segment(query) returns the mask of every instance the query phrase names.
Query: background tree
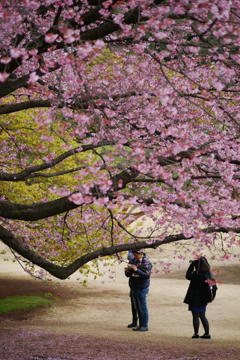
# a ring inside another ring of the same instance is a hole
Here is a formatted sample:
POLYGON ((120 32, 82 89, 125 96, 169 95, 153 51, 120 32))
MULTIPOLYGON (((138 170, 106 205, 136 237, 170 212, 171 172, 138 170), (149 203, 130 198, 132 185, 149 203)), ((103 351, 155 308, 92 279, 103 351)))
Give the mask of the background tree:
MULTIPOLYGON (((2 170, 0 179, 3 184, 0 205, 1 216, 0 239, 23 257, 62 280, 92 260, 135 248, 155 248, 163 244, 189 240, 196 245, 192 255, 202 253, 206 247, 211 248, 218 244, 218 235, 227 234, 221 243, 222 258, 227 258, 232 246, 239 246, 239 152, 239 28, 239 1, 206 0, 106 1, 93 0, 85 1, 3 1, 0 6, 0 28, 2 41, 0 67, 1 127, 3 139, 1 149, 2 170), (62 241, 70 216, 73 232, 79 237, 85 224, 85 234, 95 235, 88 239, 90 246, 81 251, 78 258, 68 259, 69 248, 62 241), (33 148, 33 132, 24 126, 16 131, 13 126, 16 112, 35 108, 34 118, 36 125, 34 132, 38 133, 37 154, 33 148), (152 220, 152 225, 143 229, 139 226, 133 230, 130 226, 134 216, 126 216, 126 210, 133 206, 152 220), (53 178, 56 198, 52 198, 52 187, 40 197, 32 197, 33 184, 40 179, 53 178), (51 254, 41 251, 46 245, 58 250, 68 262, 60 264, 51 254), (40 221, 42 230, 30 238, 27 229, 36 227, 40 221), (53 133, 62 141, 57 148, 51 146, 53 133), (22 196, 20 184, 29 184, 29 193, 22 196), (62 175, 71 173, 76 178, 72 185, 62 175), (9 183, 15 196, 9 196, 9 183), (79 154, 77 167, 73 160, 79 154)), ((184 259, 187 251, 182 250, 179 256, 184 259)))

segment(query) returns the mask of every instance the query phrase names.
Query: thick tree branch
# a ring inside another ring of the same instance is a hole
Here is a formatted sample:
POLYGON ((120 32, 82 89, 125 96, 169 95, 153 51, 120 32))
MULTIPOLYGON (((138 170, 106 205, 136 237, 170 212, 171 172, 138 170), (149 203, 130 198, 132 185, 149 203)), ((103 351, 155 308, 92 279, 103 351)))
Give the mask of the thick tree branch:
POLYGON ((52 103, 48 100, 32 100, 28 101, 25 101, 20 103, 4 105, 0 106, 0 115, 14 113, 20 111, 29 109, 46 107, 51 107, 52 105, 52 103))
MULTIPOLYGON (((54 264, 50 262, 32 250, 25 244, 17 239, 11 232, 0 225, 0 239, 8 246, 14 250, 20 255, 32 262, 34 264, 41 267, 47 271, 52 275, 57 278, 61 279, 65 279, 71 275, 84 265, 89 262, 98 258, 112 255, 129 250, 152 248, 156 248, 164 244, 170 243, 183 240, 188 240, 193 237, 187 237, 182 233, 174 235, 170 235, 161 240, 154 240, 150 245, 148 241, 144 241, 136 242, 129 244, 125 244, 112 246, 93 251, 87 254, 82 256, 75 261, 71 264, 65 267, 54 264)), ((204 234, 205 233, 221 233, 219 232, 226 233, 231 232, 240 233, 240 228, 207 228, 202 230, 204 234)))
MULTIPOLYGON (((13 203, 8 201, 0 201, 0 216, 5 218, 12 219, 24 220, 29 221, 35 221, 41 219, 46 218, 63 213, 70 210, 74 209, 85 204, 79 204, 77 205, 71 201, 70 201, 68 196, 53 200, 53 201, 37 203, 28 205, 18 204, 13 203)), ((89 196, 96 198, 99 198, 107 196, 111 200, 116 198, 115 192, 121 189, 117 186, 120 179, 122 182, 121 190, 130 182, 136 177, 138 176, 139 172, 136 170, 129 168, 129 171, 124 171, 112 177, 112 186, 113 192, 110 188, 107 193, 102 193, 99 188, 99 186, 95 186, 91 189, 91 193, 89 196)))
POLYGON ((67 197, 63 197, 56 200, 48 202, 37 203, 29 205, 16 204, 8 201, 4 201, 0 200, 0 216, 9 219, 14 219, 30 221, 34 221, 52 216, 63 213, 76 208, 80 206, 70 201, 67 197))
MULTIPOLYGON (((5 114, 14 113, 20 111, 29 109, 46 107, 47 108, 52 107, 57 105, 52 101, 46 99, 44 100, 31 100, 13 104, 0 105, 0 115, 5 114)), ((103 100, 101 99, 109 100, 109 95, 102 93, 104 94, 97 94, 93 96, 89 99, 84 95, 80 97, 80 96, 76 99, 72 99, 72 101, 68 106, 72 109, 87 109, 90 102, 92 106, 92 100, 103 100)), ((141 94, 137 94, 134 90, 133 92, 129 92, 121 94, 116 94, 111 96, 111 100, 116 100, 128 98, 132 96, 141 96, 141 94)), ((65 102, 58 102, 57 107, 62 108, 66 106, 65 102)), ((108 106, 106 105, 102 105, 102 106, 108 106)))

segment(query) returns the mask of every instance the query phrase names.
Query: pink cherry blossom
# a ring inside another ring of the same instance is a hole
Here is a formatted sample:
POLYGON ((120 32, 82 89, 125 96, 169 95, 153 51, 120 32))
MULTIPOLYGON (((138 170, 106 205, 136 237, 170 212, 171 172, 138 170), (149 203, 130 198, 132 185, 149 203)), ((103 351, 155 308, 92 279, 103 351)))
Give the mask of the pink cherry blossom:
POLYGON ((139 248, 160 250, 161 260, 156 263, 156 271, 169 272, 171 263, 176 259, 180 268, 190 255, 196 258, 207 251, 216 252, 215 257, 225 262, 240 245, 240 200, 239 81, 240 1, 170 0, 165 1, 139 0, 98 2, 85 0, 83 2, 46 0, 21 1, 11 0, 0 5, 1 58, 0 63, 1 161, 0 179, 2 192, 0 200, 1 214, 0 236, 3 242, 26 259, 29 265, 24 267, 32 274, 35 270, 33 264, 62 279, 79 270, 84 274, 86 262, 126 252, 134 245, 139 248), (166 252, 163 245, 170 243, 174 251, 166 252))
POLYGON ((39 78, 38 74, 37 76, 35 72, 34 72, 30 74, 29 83, 31 83, 36 82, 39 78))
POLYGON ((17 58, 22 56, 22 51, 21 49, 13 48, 11 50, 10 48, 10 53, 12 58, 17 58))
POLYGON ((11 61, 11 58, 9 57, 2 57, 0 61, 2 62, 0 63, 7 64, 11 61))
POLYGON ((78 205, 82 204, 83 202, 84 204, 84 199, 83 195, 79 192, 74 194, 73 194, 69 196, 69 200, 78 205))
POLYGON ((75 39, 74 33, 75 33, 74 31, 70 29, 67 29, 63 31, 63 38, 65 42, 70 44, 70 43, 74 42, 76 38, 75 39))
POLYGON ((5 72, 1 73, 0 74, 0 82, 5 82, 9 76, 9 74, 5 72))
POLYGON ((53 33, 49 33, 45 35, 45 39, 46 43, 53 43, 58 37, 58 35, 53 33))
POLYGON ((221 91, 224 87, 225 85, 218 81, 219 82, 214 82, 214 84, 213 84, 217 91, 221 91))

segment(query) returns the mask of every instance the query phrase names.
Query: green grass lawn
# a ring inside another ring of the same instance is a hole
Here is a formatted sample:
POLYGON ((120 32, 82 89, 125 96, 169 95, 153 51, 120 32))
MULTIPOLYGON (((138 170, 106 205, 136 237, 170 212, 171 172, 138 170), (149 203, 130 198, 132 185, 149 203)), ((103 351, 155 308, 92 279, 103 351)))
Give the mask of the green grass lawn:
POLYGON ((19 310, 29 308, 33 308, 41 306, 51 305, 53 301, 51 301, 39 296, 29 295, 31 296, 23 296, 17 295, 19 296, 7 297, 3 299, 0 299, 0 313, 5 313, 9 312, 13 310, 19 310))

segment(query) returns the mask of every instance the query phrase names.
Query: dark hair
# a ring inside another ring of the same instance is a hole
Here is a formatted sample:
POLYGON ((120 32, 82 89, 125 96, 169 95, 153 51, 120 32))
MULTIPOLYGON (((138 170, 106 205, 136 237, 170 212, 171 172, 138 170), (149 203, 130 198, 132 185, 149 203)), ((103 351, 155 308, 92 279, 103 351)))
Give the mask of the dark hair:
POLYGON ((207 260, 204 256, 201 256, 198 260, 194 262, 195 267, 197 271, 197 273, 202 272, 200 273, 205 273, 210 272, 210 266, 207 260))

